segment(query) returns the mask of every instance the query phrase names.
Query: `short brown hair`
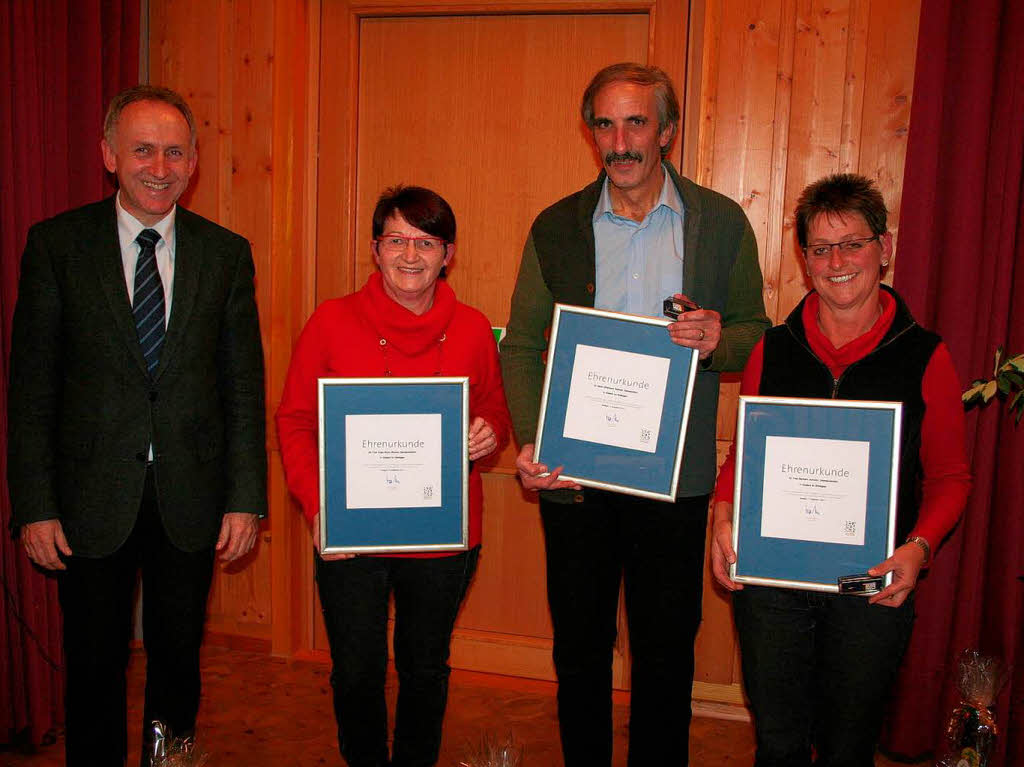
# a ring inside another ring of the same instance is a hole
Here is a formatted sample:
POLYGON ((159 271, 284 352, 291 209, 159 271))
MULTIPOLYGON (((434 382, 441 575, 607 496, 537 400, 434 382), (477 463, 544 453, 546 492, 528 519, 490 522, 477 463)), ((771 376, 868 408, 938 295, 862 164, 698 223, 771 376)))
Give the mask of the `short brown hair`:
MULTIPOLYGON (((680 118, 680 108, 671 79, 662 69, 654 66, 646 66, 631 62, 622 62, 605 67, 595 74, 584 92, 581 104, 581 115, 587 127, 594 128, 594 116, 593 103, 598 92, 607 85, 617 82, 628 82, 654 89, 655 99, 658 113, 659 131, 671 126, 675 138, 680 118)), ((662 155, 666 154, 671 141, 662 148, 662 155)))
POLYGON ((887 210, 882 195, 873 181, 867 177, 859 174, 844 173, 827 176, 807 186, 798 199, 795 211, 797 241, 801 248, 806 248, 809 225, 820 215, 840 215, 852 213, 860 214, 864 218, 874 235, 879 236, 887 232, 887 210))
POLYGON ((166 103, 177 109, 183 116, 188 124, 190 136, 190 145, 194 150, 197 139, 197 129, 193 114, 188 104, 182 96, 175 91, 164 87, 141 84, 124 90, 117 94, 111 101, 104 122, 103 135, 108 144, 112 144, 117 123, 124 109, 130 104, 141 101, 157 101, 166 103))
POLYGON ((448 243, 454 243, 456 235, 456 223, 454 214, 448 202, 434 191, 423 187, 397 185, 384 190, 377 203, 372 217, 372 235, 375 240, 383 234, 386 220, 397 212, 408 224, 448 243))

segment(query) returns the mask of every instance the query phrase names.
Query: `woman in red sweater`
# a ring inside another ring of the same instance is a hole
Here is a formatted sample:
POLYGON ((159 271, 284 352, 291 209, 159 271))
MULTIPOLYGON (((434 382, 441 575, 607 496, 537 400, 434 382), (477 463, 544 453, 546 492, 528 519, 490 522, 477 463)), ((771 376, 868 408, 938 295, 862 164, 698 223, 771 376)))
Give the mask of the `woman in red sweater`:
MULTIPOLYGON (((471 463, 506 445, 510 423, 491 326, 482 313, 457 301, 443 276, 455 252, 456 218, 447 202, 430 189, 401 186, 385 191, 374 210, 372 251, 379 269, 358 292, 322 303, 307 323, 295 347, 276 420, 287 484, 312 527, 314 543, 319 550, 318 401, 318 377, 377 377, 470 376, 468 448, 471 463)), ((482 488, 478 464, 472 464, 469 480, 469 522, 470 550, 454 554, 412 554, 387 556, 315 555, 316 575, 333 662, 331 677, 340 750, 350 767, 424 767, 437 763, 447 694, 449 645, 455 618, 476 567, 481 537, 482 488), (391 592, 395 601, 395 662, 400 680, 392 754, 388 755, 385 692, 387 607, 391 592)))
POLYGON ((907 644, 913 620, 913 592, 919 573, 962 513, 971 484, 965 453, 964 418, 957 377, 948 350, 938 336, 918 326, 897 294, 879 282, 892 254, 892 238, 886 227, 887 212, 879 190, 864 176, 840 174, 817 181, 802 192, 796 211, 797 237, 813 289, 782 325, 770 329, 749 357, 741 386, 741 394, 894 401, 903 402, 899 488, 896 523, 898 545, 891 557, 869 570, 872 575, 894 574, 890 585, 870 598, 761 586, 744 586, 731 580, 734 456, 730 455, 719 474, 713 511, 712 570, 717 581, 733 593, 733 606, 741 648, 744 680, 755 718, 758 766, 809 767, 812 763, 834 767, 871 767, 885 709, 883 705, 907 644))

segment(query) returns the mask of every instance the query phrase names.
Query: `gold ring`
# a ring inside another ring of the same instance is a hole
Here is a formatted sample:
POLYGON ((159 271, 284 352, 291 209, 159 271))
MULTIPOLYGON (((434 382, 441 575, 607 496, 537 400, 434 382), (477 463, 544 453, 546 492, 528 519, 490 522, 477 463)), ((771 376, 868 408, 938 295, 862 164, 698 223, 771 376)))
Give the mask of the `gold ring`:
POLYGON ((703 341, 705 337, 706 333, 703 329, 699 329, 700 335, 698 339, 698 341, 703 341))

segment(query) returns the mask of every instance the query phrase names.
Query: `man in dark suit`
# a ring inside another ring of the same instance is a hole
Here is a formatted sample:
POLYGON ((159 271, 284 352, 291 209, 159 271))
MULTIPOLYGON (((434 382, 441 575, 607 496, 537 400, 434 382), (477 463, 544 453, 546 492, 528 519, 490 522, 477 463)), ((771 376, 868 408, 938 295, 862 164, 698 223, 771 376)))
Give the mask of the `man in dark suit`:
POLYGON ((215 555, 229 562, 251 551, 266 507, 266 472, 263 360, 254 290, 254 266, 248 241, 176 205, 197 164, 195 123, 187 103, 171 90, 140 85, 116 96, 108 111, 101 146, 106 167, 117 176, 120 191, 112 198, 64 213, 31 227, 23 259, 13 329, 9 407, 9 476, 14 522, 31 560, 57 573, 64 623, 67 765, 123 765, 126 757, 125 677, 134 583, 140 569, 143 583, 143 636, 148 660, 143 732, 152 719, 163 719, 177 735, 193 732, 199 701, 199 649, 215 555))

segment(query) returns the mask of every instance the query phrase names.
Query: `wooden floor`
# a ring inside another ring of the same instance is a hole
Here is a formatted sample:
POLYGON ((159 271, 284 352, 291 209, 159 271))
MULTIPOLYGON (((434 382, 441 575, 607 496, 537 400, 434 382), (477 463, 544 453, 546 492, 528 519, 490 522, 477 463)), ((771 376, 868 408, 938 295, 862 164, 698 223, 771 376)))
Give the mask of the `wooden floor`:
MULTIPOLYGON (((327 665, 312 661, 283 660, 254 653, 207 646, 203 656, 203 693, 198 734, 200 749, 211 754, 207 767, 280 767, 343 764, 337 750, 327 665)), ((440 767, 457 767, 484 733, 504 738, 510 732, 525 749, 524 767, 557 767, 560 763, 554 685, 455 671, 452 677, 440 767)), ((751 723, 698 716, 693 721, 690 743, 690 765, 752 766, 754 749, 751 723)), ((0 753, 0 763, 6 767, 58 767, 63 764, 63 741, 59 741, 33 754, 0 753)), ((129 667, 129 722, 139 721, 145 658, 136 652, 129 667)), ((627 709, 623 704, 614 706, 615 767, 625 767, 627 709)), ((138 730, 131 726, 128 765, 138 764, 138 730)), ((897 765, 879 756, 877 767, 897 765)), ((393 711, 394 682, 389 683, 389 698, 393 711)))

